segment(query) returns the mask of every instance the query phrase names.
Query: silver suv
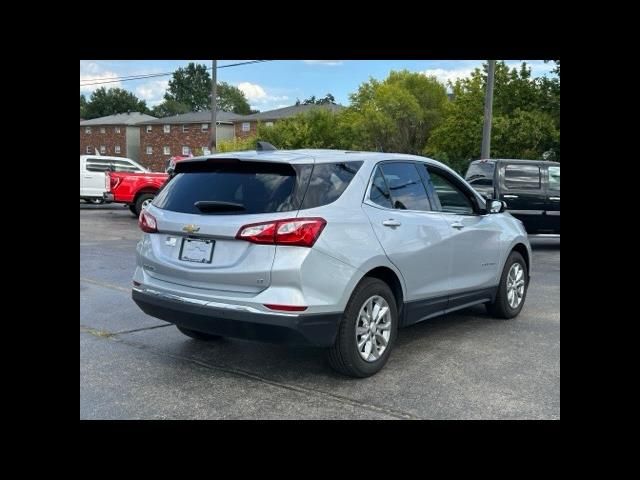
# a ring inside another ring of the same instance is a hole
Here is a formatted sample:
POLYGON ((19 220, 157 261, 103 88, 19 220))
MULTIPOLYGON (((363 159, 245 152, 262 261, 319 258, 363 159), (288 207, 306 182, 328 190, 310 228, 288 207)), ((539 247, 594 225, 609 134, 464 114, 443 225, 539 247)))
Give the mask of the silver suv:
POLYGON ((327 347, 330 365, 348 376, 367 377, 383 368, 394 345, 398 328, 476 304, 486 304, 492 314, 501 318, 513 318, 523 309, 531 266, 531 249, 522 223, 504 211, 505 203, 496 201, 489 204, 454 171, 437 161, 413 155, 325 150, 231 152, 184 160, 177 164, 174 176, 139 217, 139 226, 145 233, 137 246, 137 265, 133 280, 132 300, 147 314, 175 324, 182 333, 200 340, 231 337, 268 341, 298 343, 327 347))

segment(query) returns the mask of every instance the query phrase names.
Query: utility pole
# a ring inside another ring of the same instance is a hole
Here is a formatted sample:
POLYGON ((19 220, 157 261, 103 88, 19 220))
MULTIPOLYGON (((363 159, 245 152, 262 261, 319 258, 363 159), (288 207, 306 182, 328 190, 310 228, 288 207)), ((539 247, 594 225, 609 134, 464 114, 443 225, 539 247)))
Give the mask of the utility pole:
POLYGON ((212 60, 212 68, 211 107, 211 122, 210 143, 210 147, 211 153, 216 153, 217 141, 216 115, 217 105, 217 60, 212 60))
POLYGON ((488 74, 485 99, 484 112, 484 119, 481 154, 481 159, 490 159, 490 154, 491 131, 492 121, 492 111, 493 95, 496 60, 488 60, 488 74))

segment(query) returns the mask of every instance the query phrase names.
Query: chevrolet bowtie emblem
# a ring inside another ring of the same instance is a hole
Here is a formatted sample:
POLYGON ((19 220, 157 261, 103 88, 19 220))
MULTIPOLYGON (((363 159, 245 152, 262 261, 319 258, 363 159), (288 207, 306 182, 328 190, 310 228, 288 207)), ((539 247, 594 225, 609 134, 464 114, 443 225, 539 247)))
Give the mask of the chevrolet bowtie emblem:
POLYGON ((196 225, 192 224, 187 224, 189 225, 185 225, 182 230, 189 233, 194 233, 199 231, 200 229, 201 228, 196 225))

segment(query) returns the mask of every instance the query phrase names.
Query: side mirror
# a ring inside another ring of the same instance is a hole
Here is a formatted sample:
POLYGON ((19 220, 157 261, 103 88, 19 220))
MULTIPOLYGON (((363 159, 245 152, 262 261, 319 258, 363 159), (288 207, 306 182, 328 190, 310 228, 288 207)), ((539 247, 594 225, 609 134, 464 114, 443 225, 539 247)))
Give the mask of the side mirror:
POLYGON ((494 200, 490 202, 490 213, 494 214, 495 213, 502 213, 506 210, 507 206, 506 202, 494 200))

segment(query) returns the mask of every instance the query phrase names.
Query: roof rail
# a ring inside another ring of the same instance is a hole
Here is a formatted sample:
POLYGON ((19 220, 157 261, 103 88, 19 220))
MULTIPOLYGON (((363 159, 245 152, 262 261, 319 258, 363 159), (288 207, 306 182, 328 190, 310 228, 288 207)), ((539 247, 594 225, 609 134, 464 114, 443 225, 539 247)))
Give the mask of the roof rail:
POLYGON ((277 150, 277 148, 270 143, 262 141, 257 141, 256 150, 258 151, 277 150))

